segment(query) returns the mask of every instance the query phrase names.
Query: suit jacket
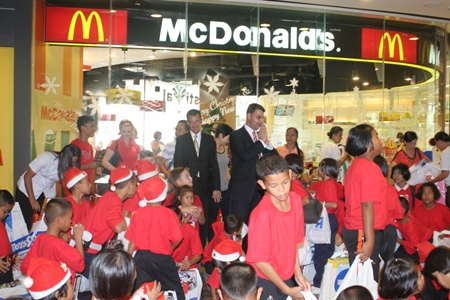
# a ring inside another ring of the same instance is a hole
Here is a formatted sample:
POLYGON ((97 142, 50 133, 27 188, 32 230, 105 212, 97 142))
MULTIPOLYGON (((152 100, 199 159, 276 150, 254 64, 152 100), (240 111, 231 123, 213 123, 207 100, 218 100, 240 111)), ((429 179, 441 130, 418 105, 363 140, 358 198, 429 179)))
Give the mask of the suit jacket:
POLYGON ((174 167, 188 167, 193 180, 194 192, 201 197, 212 196, 212 190, 220 190, 220 177, 216 151, 216 144, 214 139, 211 135, 201 132, 201 139, 199 151, 199 156, 197 157, 192 137, 190 132, 176 138, 176 143, 174 157, 174 167))
MULTIPOLYGON (((232 163, 231 177, 229 185, 231 204, 234 212, 237 203, 244 203, 249 204, 252 202, 256 188, 256 164, 259 158, 258 157, 259 154, 266 154, 277 150, 267 150, 261 142, 254 142, 244 126, 230 134, 230 147, 232 155, 231 157, 232 163)), ((245 219, 247 216, 241 216, 245 219)))

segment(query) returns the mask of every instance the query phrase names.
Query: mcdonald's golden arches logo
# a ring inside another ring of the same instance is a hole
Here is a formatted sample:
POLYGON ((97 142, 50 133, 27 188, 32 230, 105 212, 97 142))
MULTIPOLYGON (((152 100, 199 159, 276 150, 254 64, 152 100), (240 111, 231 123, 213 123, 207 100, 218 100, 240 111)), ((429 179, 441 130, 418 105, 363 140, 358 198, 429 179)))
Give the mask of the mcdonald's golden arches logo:
POLYGON ((74 34, 75 28, 78 18, 81 20, 82 32, 82 36, 84 40, 88 40, 90 35, 92 21, 94 17, 97 25, 98 39, 99 42, 104 42, 104 31, 102 21, 98 13, 99 12, 94 11, 90 12, 88 18, 86 19, 85 15, 81 10, 76 11, 71 20, 67 38, 70 42, 74 40, 74 34))

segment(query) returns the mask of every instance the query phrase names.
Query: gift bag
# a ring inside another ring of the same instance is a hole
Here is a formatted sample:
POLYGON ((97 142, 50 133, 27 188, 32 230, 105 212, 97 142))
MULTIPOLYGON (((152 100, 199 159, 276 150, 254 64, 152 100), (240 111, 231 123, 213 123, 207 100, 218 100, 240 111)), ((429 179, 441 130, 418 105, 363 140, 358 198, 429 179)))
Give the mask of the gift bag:
POLYGON ((330 258, 327 263, 325 267, 322 282, 320 287, 320 291, 319 300, 325 300, 334 299, 335 295, 347 273, 349 268, 349 264, 348 257, 342 257, 330 258))
POLYGON ((421 161, 414 165, 409 168, 411 175, 410 179, 408 180, 408 184, 411 185, 415 185, 422 184, 427 182, 427 176, 430 176, 435 177, 440 174, 441 170, 439 166, 439 165, 436 164, 431 162, 426 162, 422 159, 421 161))
POLYGON ((192 269, 184 271, 178 271, 179 276, 180 280, 185 296, 186 300, 200 300, 201 298, 202 289, 203 285, 200 274, 198 269, 192 269))
POLYGON ((448 230, 444 230, 440 232, 436 231, 433 232, 433 245, 436 247, 441 246, 445 246, 450 248, 450 231, 448 230), (446 235, 442 238, 440 238, 441 235, 446 235))
POLYGON ((330 224, 329 221, 328 214, 324 205, 323 206, 322 213, 319 221, 315 224, 306 224, 306 240, 312 243, 317 244, 330 244, 331 234, 330 224))
POLYGON ((378 299, 377 284, 373 277, 372 261, 370 258, 363 263, 361 263, 358 255, 353 263, 342 281, 340 286, 336 292, 334 299, 336 300, 337 296, 345 289, 351 286, 358 285, 366 287, 371 293, 374 299, 378 299))

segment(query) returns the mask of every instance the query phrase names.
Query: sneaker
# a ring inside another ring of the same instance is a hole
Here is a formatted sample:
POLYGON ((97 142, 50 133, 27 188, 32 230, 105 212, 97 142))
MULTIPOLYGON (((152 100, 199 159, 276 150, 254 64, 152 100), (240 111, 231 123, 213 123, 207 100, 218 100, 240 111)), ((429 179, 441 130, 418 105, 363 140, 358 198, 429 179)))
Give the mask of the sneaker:
POLYGON ((312 293, 315 295, 319 295, 320 293, 320 288, 313 286, 312 289, 312 293))

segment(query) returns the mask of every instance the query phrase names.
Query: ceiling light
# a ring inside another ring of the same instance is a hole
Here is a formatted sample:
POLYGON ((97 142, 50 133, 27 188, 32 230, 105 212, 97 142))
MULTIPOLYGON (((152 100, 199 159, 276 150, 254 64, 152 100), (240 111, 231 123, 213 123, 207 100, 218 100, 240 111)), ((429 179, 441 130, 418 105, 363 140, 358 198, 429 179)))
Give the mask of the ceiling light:
POLYGON ((270 27, 270 24, 268 23, 262 23, 261 22, 260 27, 264 27, 265 28, 270 27))
POLYGON ((302 31, 307 31, 310 29, 307 27, 300 27, 299 30, 302 31))
POLYGON ((407 81, 412 81, 413 78, 412 73, 411 71, 405 71, 404 74, 404 80, 407 81))
POLYGON ((365 81, 361 84, 364 86, 368 86, 369 84, 369 82, 367 81, 365 81))
POLYGON ((354 81, 358 81, 360 78, 359 70, 356 69, 352 71, 352 78, 354 81))
POLYGON ((162 14, 155 13, 150 15, 150 16, 154 18, 161 18, 162 16, 162 14))
POLYGON ((193 57, 197 56, 197 53, 196 52, 192 52, 191 51, 190 56, 193 57))

